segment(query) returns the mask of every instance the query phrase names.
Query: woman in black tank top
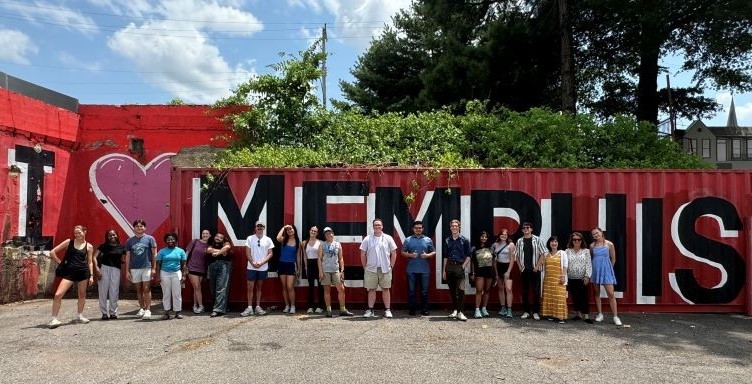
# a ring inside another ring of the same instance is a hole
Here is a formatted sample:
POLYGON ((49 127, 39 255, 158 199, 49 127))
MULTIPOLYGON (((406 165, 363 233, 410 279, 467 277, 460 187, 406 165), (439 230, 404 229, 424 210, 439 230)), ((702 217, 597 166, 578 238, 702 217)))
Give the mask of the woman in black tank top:
POLYGON ((85 306, 86 292, 87 287, 93 283, 93 246, 85 240, 86 228, 80 225, 74 226, 74 238, 65 240, 50 251, 50 257, 59 263, 58 267, 55 274, 62 279, 58 286, 53 300, 52 313, 52 319, 48 325, 51 328, 56 328, 62 324, 57 317, 61 306, 62 299, 66 292, 72 287, 74 283, 77 284, 78 302, 78 309, 76 318, 74 320, 84 324, 90 321, 82 315, 85 306), (56 255, 65 248, 65 258, 62 260, 56 255))

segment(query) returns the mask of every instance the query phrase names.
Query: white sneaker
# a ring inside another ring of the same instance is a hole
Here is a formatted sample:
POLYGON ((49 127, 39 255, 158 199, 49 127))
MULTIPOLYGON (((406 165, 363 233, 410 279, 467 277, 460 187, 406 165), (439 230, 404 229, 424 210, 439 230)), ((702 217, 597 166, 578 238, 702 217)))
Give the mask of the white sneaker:
POLYGON ((370 318, 374 317, 374 315, 373 310, 369 309, 367 309, 364 314, 363 317, 366 318, 370 318))
POLYGON ((285 313, 289 313, 290 307, 289 305, 286 305, 282 312, 285 313))
POLYGON ((457 318, 458 311, 455 310, 447 317, 452 318, 457 318))
POLYGON ((307 312, 306 313, 310 314, 314 313, 314 309, 312 308, 308 308, 307 312))
POLYGON ((260 306, 256 306, 255 309, 255 314, 261 316, 266 314, 266 310, 265 312, 260 306))
POLYGON ((291 306, 289 309, 288 313, 291 314, 295 314, 296 310, 295 306, 291 306))
POLYGON ((528 312, 524 312, 521 316, 521 319, 526 319, 530 317, 530 314, 528 312))
POLYGON ((76 318, 76 319, 79 323, 86 324, 90 322, 90 320, 82 315, 83 314, 78 314, 76 318))
POLYGON ((198 305, 193 305, 192 309, 193 313, 197 314, 199 313, 198 309, 198 305))
POLYGON ((203 305, 199 305, 197 309, 197 310, 199 314, 204 312, 205 310, 204 306, 203 305))
POLYGON ((390 309, 386 309, 384 314, 385 318, 393 318, 393 315, 390 309))
POLYGON ((483 317, 487 317, 489 316, 489 312, 488 312, 486 307, 482 307, 484 308, 481 308, 481 313, 483 317))
POLYGON ((458 312, 457 317, 460 321, 467 321, 467 317, 461 312, 458 312))
POLYGON ((481 318, 483 317, 481 312, 479 308, 476 308, 474 314, 474 318, 481 318))
POLYGON ((58 327, 62 324, 60 320, 57 318, 55 317, 54 316, 48 324, 48 326, 50 329, 54 329, 58 327))
POLYGON ((244 317, 246 317, 252 315, 254 312, 254 310, 252 306, 248 306, 244 311, 242 311, 240 315, 244 317))
POLYGON ((316 308, 315 311, 315 313, 319 314, 324 312, 325 311, 321 308, 316 308))
POLYGON ((540 320, 540 317, 538 313, 533 313, 533 319, 536 320, 540 320))
POLYGON ((617 326, 622 326, 622 323, 618 316, 614 316, 613 319, 614 324, 617 326))
POLYGON ((144 315, 143 313, 142 319, 147 320, 151 319, 151 311, 147 309, 148 310, 144 310, 144 315))
POLYGON ((604 317, 602 313, 598 313, 595 318, 595 321, 598 322, 602 322, 604 318, 604 317))
POLYGON ((136 315, 136 317, 140 318, 144 316, 145 310, 142 308, 140 308, 136 315))

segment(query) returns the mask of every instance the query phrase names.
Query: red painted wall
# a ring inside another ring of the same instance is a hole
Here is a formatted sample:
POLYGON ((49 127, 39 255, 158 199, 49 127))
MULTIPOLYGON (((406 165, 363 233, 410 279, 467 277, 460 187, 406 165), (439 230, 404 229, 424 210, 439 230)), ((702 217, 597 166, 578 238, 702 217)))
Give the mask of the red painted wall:
MULTIPOLYGON (((742 219, 752 216, 752 172, 740 171, 695 172, 691 171, 547 170, 461 170, 450 179, 445 171, 437 180, 427 180, 423 174, 414 170, 313 170, 245 169, 228 171, 204 189, 206 169, 178 169, 173 174, 171 218, 183 237, 207 227, 229 233, 236 247, 231 296, 233 302, 242 302, 245 297, 245 240, 258 219, 267 223, 267 235, 274 237, 283 224, 295 224, 302 234, 312 225, 331 226, 344 246, 348 280, 347 302, 364 303, 358 247, 362 237, 371 230, 371 222, 376 216, 384 219, 385 231, 393 235, 400 247, 414 219, 424 220, 427 234, 440 243, 448 234, 449 221, 454 218, 462 220, 464 235, 474 240, 482 229, 496 234, 503 228, 510 229, 515 240, 521 236, 520 222, 531 221, 545 242, 552 233, 566 239, 572 231, 581 231, 590 239, 589 229, 601 226, 617 249, 616 272, 620 302, 626 310, 657 311, 709 311, 740 312, 744 310, 746 289, 745 268, 752 261, 745 248, 750 239, 745 238, 742 219), (413 190, 416 194, 416 200, 408 206, 403 198, 413 190)), ((391 299, 396 303, 406 303, 407 295, 404 259, 398 256, 391 299)), ((449 303, 446 287, 440 280, 440 264, 435 263, 429 293, 433 303, 449 303)), ((272 279, 264 288, 266 301, 281 302, 279 279, 272 279)), ((298 305, 305 303, 305 288, 298 290, 298 305)), ((495 291, 490 300, 498 301, 495 291)))

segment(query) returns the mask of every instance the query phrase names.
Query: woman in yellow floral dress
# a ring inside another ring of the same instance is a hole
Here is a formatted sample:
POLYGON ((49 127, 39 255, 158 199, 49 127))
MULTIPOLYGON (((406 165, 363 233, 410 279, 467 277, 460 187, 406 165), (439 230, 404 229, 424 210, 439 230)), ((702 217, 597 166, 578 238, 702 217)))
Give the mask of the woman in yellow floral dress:
POLYGON ((548 252, 539 259, 539 268, 543 267, 544 273, 541 316, 552 318, 563 324, 567 316, 567 290, 566 292, 567 278, 568 258, 565 251, 559 249, 559 245, 557 236, 552 236, 547 243, 548 252))

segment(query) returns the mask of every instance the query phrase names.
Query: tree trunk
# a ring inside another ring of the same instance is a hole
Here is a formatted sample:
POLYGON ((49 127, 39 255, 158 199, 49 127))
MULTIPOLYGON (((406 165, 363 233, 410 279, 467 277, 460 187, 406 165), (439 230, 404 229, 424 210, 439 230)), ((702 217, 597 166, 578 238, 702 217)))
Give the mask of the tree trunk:
POLYGON ((558 0, 559 10, 559 32, 561 44, 561 109, 572 114, 576 114, 576 95, 575 84, 574 61, 571 39, 570 16, 570 9, 567 0, 558 0))

